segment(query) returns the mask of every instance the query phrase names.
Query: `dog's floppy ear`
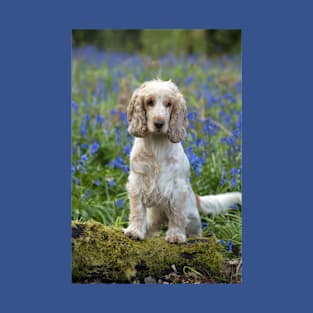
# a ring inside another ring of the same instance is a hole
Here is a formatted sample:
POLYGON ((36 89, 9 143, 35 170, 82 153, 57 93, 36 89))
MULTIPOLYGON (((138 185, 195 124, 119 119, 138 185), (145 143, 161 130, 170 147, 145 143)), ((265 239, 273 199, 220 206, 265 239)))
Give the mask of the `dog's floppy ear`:
POLYGON ((143 103, 143 98, 141 94, 140 95, 140 91, 144 86, 144 84, 143 84, 133 92, 132 96, 127 108, 127 113, 129 125, 128 128, 128 132, 132 135, 138 137, 142 137, 146 136, 148 131, 146 114, 143 103))
POLYGON ((182 141, 184 137, 186 132, 187 122, 187 109, 184 97, 183 96, 180 92, 178 92, 176 101, 173 104, 173 106, 169 123, 169 126, 168 137, 171 142, 176 143, 182 141))

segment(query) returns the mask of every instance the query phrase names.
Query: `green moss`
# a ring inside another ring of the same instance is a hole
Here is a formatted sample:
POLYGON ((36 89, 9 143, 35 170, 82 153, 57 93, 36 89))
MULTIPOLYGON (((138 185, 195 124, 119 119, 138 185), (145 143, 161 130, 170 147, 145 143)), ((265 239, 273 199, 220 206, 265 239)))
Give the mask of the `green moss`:
POLYGON ((170 266, 174 265, 179 273, 182 273, 185 265, 193 268, 201 273, 208 273, 216 275, 220 272, 222 265, 222 256, 215 238, 214 237, 188 240, 185 244, 170 244, 165 241, 163 237, 156 237, 147 239, 143 241, 135 241, 130 239, 124 235, 121 229, 105 226, 97 222, 91 221, 86 222, 72 221, 72 228, 73 233, 72 242, 72 269, 73 281, 127 282, 135 280, 143 281, 144 277, 150 276, 157 278, 167 274, 172 270, 170 266))

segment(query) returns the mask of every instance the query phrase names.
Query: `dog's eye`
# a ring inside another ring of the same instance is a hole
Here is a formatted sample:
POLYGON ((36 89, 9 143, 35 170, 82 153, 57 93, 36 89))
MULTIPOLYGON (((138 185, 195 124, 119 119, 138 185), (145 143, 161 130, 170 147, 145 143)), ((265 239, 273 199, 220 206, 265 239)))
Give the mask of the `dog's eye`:
POLYGON ((153 104, 153 99, 152 101, 151 99, 147 101, 147 105, 149 106, 153 106, 154 102, 153 104))
POLYGON ((167 102, 166 105, 166 107, 169 107, 173 104, 171 102, 167 102))

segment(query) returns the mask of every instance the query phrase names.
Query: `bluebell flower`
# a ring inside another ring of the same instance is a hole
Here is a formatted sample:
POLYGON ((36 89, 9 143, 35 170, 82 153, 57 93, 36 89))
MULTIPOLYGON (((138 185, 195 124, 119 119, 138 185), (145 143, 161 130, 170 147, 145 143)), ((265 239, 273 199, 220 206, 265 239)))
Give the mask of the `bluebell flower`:
POLYGON ((85 154, 84 153, 81 157, 81 161, 86 162, 88 160, 88 156, 85 154))
POLYGON ((108 163, 109 166, 113 166, 112 167, 121 169, 128 173, 129 172, 129 168, 125 163, 122 157, 120 156, 119 155, 116 159, 108 163))
POLYGON ((230 252, 232 251, 233 244, 231 240, 227 243, 227 251, 230 252))
POLYGON ((191 74, 190 76, 188 76, 185 80, 185 85, 189 85, 193 82, 194 78, 191 74))
POLYGON ((118 208, 119 208, 123 207, 124 203, 124 200, 122 199, 117 199, 119 200, 115 201, 115 203, 117 207, 118 208))
POLYGON ((201 164, 202 160, 198 156, 193 150, 192 146, 191 146, 187 148, 186 149, 185 151, 191 165, 195 171, 197 177, 198 175, 199 177, 202 168, 201 164))
POLYGON ((231 114, 225 113, 223 117, 224 121, 226 125, 227 126, 228 126, 231 120, 230 115, 231 114))
POLYGON ((119 117, 121 121, 125 124, 129 123, 128 122, 127 114, 124 112, 120 111, 119 113, 119 117))
POLYGON ((210 127, 210 126, 209 122, 207 123, 203 126, 202 130, 205 134, 209 133, 210 127))
POLYGON ((210 118, 208 118, 205 120, 205 124, 202 129, 205 134, 210 134, 208 135, 214 136, 216 133, 218 129, 218 127, 214 124, 210 122, 210 118))
POLYGON ((195 121, 197 117, 198 113, 197 111, 191 111, 187 113, 187 119, 190 121, 195 121))
POLYGON ((90 114, 88 112, 85 116, 85 120, 88 121, 90 120, 90 114))
POLYGON ((76 185, 80 184, 80 179, 78 178, 74 178, 74 181, 76 185))
POLYGON ((195 171, 197 177, 198 176, 199 176, 201 172, 202 167, 201 167, 200 163, 196 163, 192 165, 194 166, 193 167, 195 171))
POLYGON ((221 138, 221 143, 226 143, 230 146, 234 146, 235 142, 235 140, 236 140, 234 136, 229 136, 221 138))
POLYGON ((123 151, 127 156, 129 156, 131 151, 131 147, 132 147, 130 143, 127 143, 124 148, 123 151))
POLYGON ((100 181, 99 180, 95 180, 94 183, 97 187, 98 186, 100 185, 100 181))
POLYGON ((87 149, 89 146, 87 143, 84 143, 80 145, 80 148, 83 150, 87 149))
POLYGON ((232 131, 232 135, 236 138, 239 138, 241 134, 240 128, 239 130, 238 128, 232 131))
POLYGON ((236 175, 240 174, 240 169, 235 167, 233 167, 230 171, 231 175, 235 176, 236 175))
POLYGON ((82 121, 80 125, 80 133, 81 135, 85 135, 87 132, 87 128, 85 122, 82 121))
POLYGON ((110 114, 113 115, 117 114, 118 111, 115 109, 111 109, 110 114))
POLYGON ((101 115, 97 115, 96 118, 96 122, 100 125, 101 125, 104 119, 101 115))
POLYGON ((78 106, 76 102, 74 101, 72 101, 71 105, 74 112, 77 112, 78 110, 78 106))
POLYGON ((205 159, 204 154, 200 157, 198 157, 198 162, 202 165, 206 164, 205 163, 205 159))
POLYGON ((71 167, 71 172, 74 173, 75 171, 75 166, 73 164, 71 167))
POLYGON ((112 187, 116 184, 115 183, 114 179, 109 179, 108 182, 109 186, 112 187))
POLYGON ((198 138, 195 142, 195 146, 197 147, 201 146, 205 146, 206 144, 206 143, 202 138, 198 138))
POLYGON ((226 92, 225 96, 224 94, 225 99, 232 103, 235 103, 236 101, 236 99, 228 92, 226 92))
POLYGON ((93 155, 96 153, 100 146, 98 142, 96 140, 90 147, 90 154, 93 155))
POLYGON ((223 244, 223 245, 227 243, 222 239, 218 241, 220 242, 219 243, 223 244))
POLYGON ((236 178, 234 177, 231 178, 231 183, 232 187, 235 187, 237 183, 236 180, 236 178))

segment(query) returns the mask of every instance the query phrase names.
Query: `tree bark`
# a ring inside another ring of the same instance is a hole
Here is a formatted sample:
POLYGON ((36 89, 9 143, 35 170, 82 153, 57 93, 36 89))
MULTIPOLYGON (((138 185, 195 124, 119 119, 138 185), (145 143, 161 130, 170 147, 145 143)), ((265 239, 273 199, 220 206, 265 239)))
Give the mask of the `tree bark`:
POLYGON ((223 274, 223 259, 219 246, 215 237, 189 238, 185 244, 171 244, 165 241, 164 236, 160 236, 146 239, 143 241, 137 241, 130 239, 124 235, 121 229, 106 226, 94 221, 83 222, 79 221, 72 221, 72 278, 74 283, 92 283, 96 282, 109 283, 143 283, 149 280, 156 282, 164 281, 165 277, 174 273, 178 282, 182 282, 181 277, 187 277, 188 273, 192 273, 199 278, 200 282, 225 282, 225 277, 223 274))

